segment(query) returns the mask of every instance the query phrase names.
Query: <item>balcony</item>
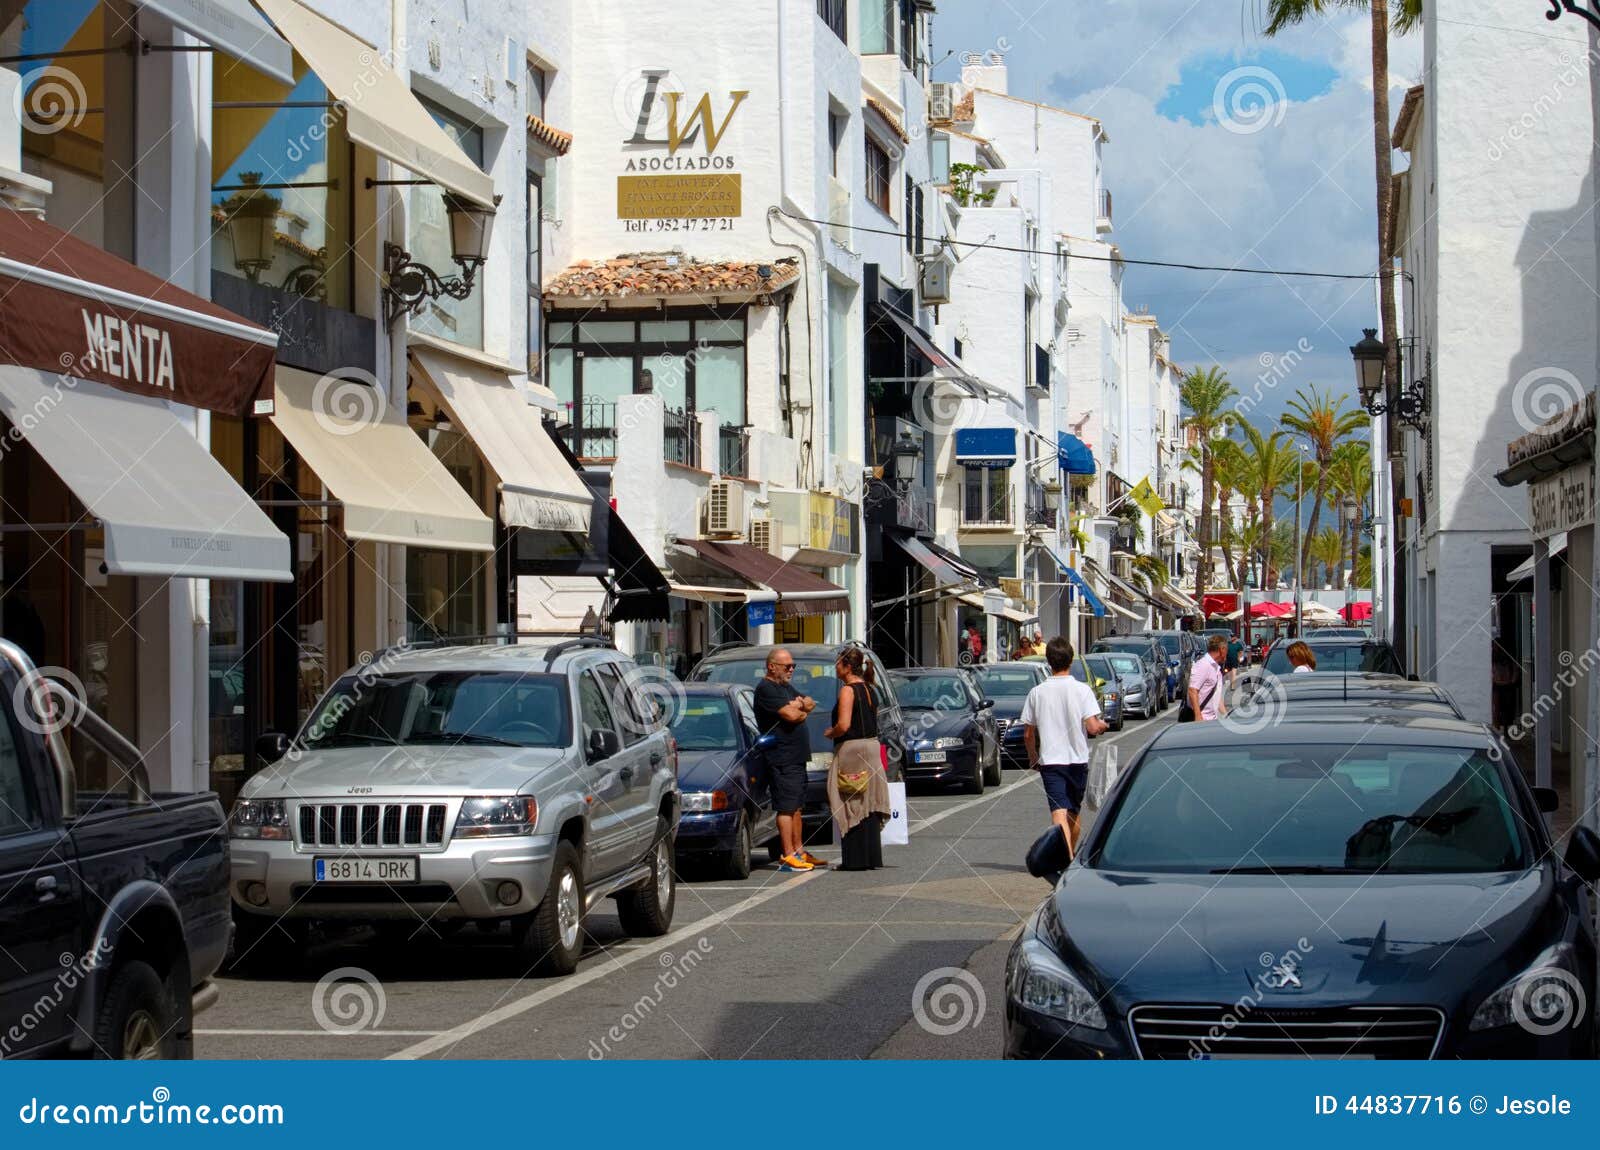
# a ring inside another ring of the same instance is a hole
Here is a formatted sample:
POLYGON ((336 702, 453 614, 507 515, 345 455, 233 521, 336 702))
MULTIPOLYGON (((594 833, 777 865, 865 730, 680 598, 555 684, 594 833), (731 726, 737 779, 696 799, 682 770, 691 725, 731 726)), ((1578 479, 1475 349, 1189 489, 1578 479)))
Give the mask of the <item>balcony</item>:
POLYGON ((718 430, 718 473, 727 477, 742 478, 751 476, 748 430, 734 425, 721 425, 718 430))
POLYGON ((1026 513, 1025 522, 1028 529, 1038 529, 1052 532, 1056 530, 1058 513, 1041 505, 1028 507, 1026 513))
POLYGON ((692 412, 671 408, 663 408, 664 456, 666 461, 697 469, 701 469, 700 431, 699 422, 692 412))
MULTIPOLYGON (((617 402, 585 401, 580 411, 573 412, 565 435, 569 448, 583 461, 608 461, 617 458, 619 434, 626 434, 633 426, 628 424, 619 425, 617 402)), ((665 407, 662 412, 663 457, 666 461, 697 469, 701 468, 700 432, 695 413, 665 407)))
POLYGON ((1101 189, 1098 196, 1097 217, 1095 223, 1097 233, 1104 234, 1113 231, 1113 202, 1112 193, 1107 189, 1101 189))

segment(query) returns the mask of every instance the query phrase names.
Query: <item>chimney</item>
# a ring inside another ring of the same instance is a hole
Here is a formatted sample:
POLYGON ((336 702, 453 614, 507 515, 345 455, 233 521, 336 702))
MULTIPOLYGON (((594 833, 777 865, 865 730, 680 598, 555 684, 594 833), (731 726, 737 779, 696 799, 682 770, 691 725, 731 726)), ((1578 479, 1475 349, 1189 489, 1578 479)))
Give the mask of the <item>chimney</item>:
POLYGON ((985 53, 965 53, 960 82, 967 88, 980 88, 1007 95, 1007 70, 1002 53, 992 51, 985 53))

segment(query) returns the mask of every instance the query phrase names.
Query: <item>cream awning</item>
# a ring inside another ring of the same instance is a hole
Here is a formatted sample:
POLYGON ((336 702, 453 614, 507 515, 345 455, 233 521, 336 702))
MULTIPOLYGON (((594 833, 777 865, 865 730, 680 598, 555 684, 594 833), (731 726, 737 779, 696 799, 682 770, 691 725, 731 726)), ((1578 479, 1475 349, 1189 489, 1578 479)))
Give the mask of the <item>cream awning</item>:
POLYGON ((738 589, 687 584, 669 579, 669 592, 671 596, 708 603, 741 603, 746 601, 750 593, 749 589, 738 589))
POLYGON ((140 0, 140 6, 162 15, 211 46, 244 61, 265 74, 290 86, 294 83, 291 47, 272 31, 260 14, 253 9, 248 0, 140 0))
POLYGON ((296 0, 255 0, 260 7, 326 86, 331 99, 343 106, 348 136, 410 171, 489 209, 494 207, 494 182, 465 155, 411 91, 407 83, 389 67, 381 52, 296 0))
POLYGON ((500 482, 500 516, 507 526, 587 535, 594 496, 545 431, 538 411, 529 405, 509 377, 485 366, 437 350, 412 346, 411 353, 420 382, 471 438, 500 482))
POLYGON ((344 532, 349 538, 420 547, 487 552, 493 550, 494 525, 439 461, 376 390, 365 384, 278 366, 273 422, 344 509, 344 532))
MULTIPOLYGON (((1039 621, 1037 614, 1032 614, 1007 607, 996 613, 997 617, 1005 619, 1020 626, 1039 621)), ((960 601, 979 610, 985 610, 985 595, 981 592, 974 592, 954 596, 960 601)))
POLYGON ((22 366, 0 365, 0 412, 102 525, 105 539, 104 565, 110 574, 291 581, 289 540, 175 416, 165 401, 121 391, 96 382, 66 378, 22 366))

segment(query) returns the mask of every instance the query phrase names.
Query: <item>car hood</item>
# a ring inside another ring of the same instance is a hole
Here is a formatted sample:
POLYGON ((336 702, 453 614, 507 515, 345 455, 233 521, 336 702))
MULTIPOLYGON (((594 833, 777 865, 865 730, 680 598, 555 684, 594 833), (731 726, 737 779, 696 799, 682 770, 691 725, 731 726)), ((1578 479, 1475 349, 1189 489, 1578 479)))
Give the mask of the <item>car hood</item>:
POLYGON ((1468 989, 1512 976, 1556 936, 1552 928, 1533 929, 1556 895, 1550 868, 1502 874, 1405 876, 1137 875, 1074 866, 1053 894, 1067 940, 1067 960, 1108 990, 1121 1011, 1142 1001, 1234 1002, 1250 993, 1281 1007, 1362 1001, 1432 1003, 1450 1008, 1468 989), (1301 988, 1266 989, 1261 978, 1294 951, 1301 988))
POLYGON ((971 714, 909 709, 904 712, 906 732, 909 740, 929 740, 941 737, 960 737, 967 733, 972 724, 971 714))
POLYGON ((998 719, 1015 719, 1020 717, 1026 696, 1008 696, 994 698, 993 714, 998 719))
POLYGON ((740 751, 732 750, 702 751, 686 751, 680 748, 678 758, 678 774, 680 787, 685 790, 716 790, 731 778, 738 767, 740 751))
POLYGON ((473 746, 408 745, 336 748, 300 752, 298 759, 285 758, 261 771, 247 783, 240 797, 344 797, 355 794, 423 796, 487 792, 513 793, 522 789, 539 773, 562 762, 566 752, 558 748, 512 748, 473 746))

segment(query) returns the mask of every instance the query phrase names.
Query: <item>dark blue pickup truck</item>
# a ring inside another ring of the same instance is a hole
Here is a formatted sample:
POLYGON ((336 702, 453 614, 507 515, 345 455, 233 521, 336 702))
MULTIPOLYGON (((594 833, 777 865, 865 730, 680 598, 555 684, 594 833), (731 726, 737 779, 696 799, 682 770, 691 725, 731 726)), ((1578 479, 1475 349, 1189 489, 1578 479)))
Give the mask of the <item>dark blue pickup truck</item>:
POLYGON ((191 1058, 194 1015, 216 997, 212 977, 223 961, 229 938, 228 857, 223 810, 215 793, 152 794, 139 751, 55 681, 43 677, 18 647, 0 639, 0 941, 8 960, 0 963, 0 1057, 191 1058), (70 748, 87 744, 104 753, 126 786, 117 792, 77 791, 70 748))

